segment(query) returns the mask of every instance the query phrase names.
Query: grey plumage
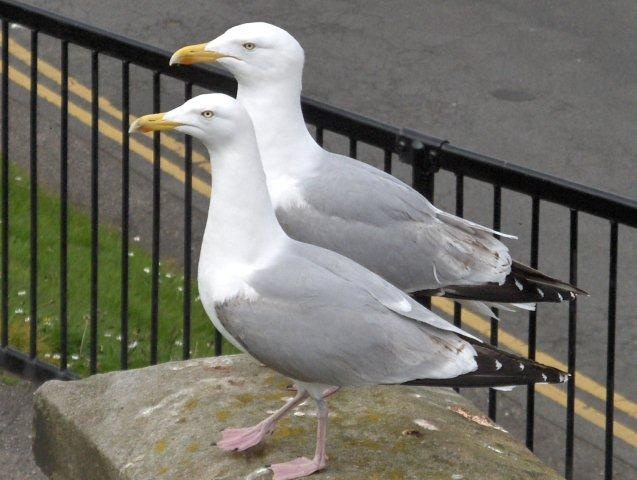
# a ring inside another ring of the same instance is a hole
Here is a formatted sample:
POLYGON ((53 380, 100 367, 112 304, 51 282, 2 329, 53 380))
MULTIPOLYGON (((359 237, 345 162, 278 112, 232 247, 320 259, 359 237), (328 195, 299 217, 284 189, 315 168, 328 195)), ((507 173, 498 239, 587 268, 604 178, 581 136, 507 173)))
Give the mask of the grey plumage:
POLYGON ((214 307, 216 315, 230 335, 257 359, 296 380, 309 383, 343 386, 374 384, 394 384, 426 379, 447 379, 480 373, 483 385, 488 379, 495 384, 533 383, 528 376, 518 371, 517 380, 508 375, 499 380, 492 364, 489 372, 478 372, 478 365, 487 350, 492 358, 519 358, 490 347, 484 348, 478 340, 438 317, 376 275, 341 255, 313 246, 291 241, 271 265, 254 273, 249 284, 258 297, 250 299, 238 296, 214 307))
POLYGON ((287 234, 300 241, 314 244, 340 253, 367 267, 404 291, 411 292, 428 289, 436 289, 444 285, 471 285, 493 282, 503 282, 510 268, 511 259, 506 246, 493 237, 493 231, 439 210, 413 189, 391 175, 358 161, 342 156, 324 152, 318 167, 303 183, 304 204, 278 206, 277 217, 287 234))
MULTIPOLYGON (((271 466, 275 479, 302 478, 326 467, 327 460, 325 444, 328 413, 325 391, 336 387, 474 378, 484 385, 497 376, 498 362, 506 357, 506 373, 503 377, 509 385, 517 380, 510 373, 512 357, 491 347, 485 347, 476 339, 432 313, 396 287, 351 259, 314 245, 301 243, 287 236, 277 221, 261 164, 252 124, 245 109, 234 99, 220 94, 198 96, 170 112, 139 118, 130 128, 154 130, 177 128, 202 140, 216 162, 212 177, 213 194, 203 238, 198 273, 199 290, 202 303, 214 324, 228 339, 263 363, 296 381, 298 394, 283 407, 253 427, 226 429, 217 445, 224 450, 244 450, 257 444, 273 431, 275 424, 298 403, 311 396, 317 404, 317 446, 313 459, 302 458, 271 466)), ((562 377, 541 373, 543 381, 563 381, 562 377)), ((432 214, 431 224, 440 226, 442 216, 432 214)), ((537 382, 537 376, 523 377, 524 382, 537 382)), ((537 365, 538 369, 552 374, 553 369, 537 365)), ((405 203, 409 197, 399 197, 405 203)))

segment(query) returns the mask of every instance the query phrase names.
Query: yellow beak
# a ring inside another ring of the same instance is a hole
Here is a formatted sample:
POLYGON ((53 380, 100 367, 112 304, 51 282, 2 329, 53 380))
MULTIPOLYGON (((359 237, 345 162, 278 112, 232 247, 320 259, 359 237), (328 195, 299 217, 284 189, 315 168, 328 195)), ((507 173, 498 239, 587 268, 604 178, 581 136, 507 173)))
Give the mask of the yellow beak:
POLYGON ((137 131, 141 131, 145 133, 153 131, 161 131, 172 130, 177 127, 183 125, 182 123, 166 120, 164 118, 165 113, 159 113, 155 114, 145 115, 136 120, 130 125, 129 132, 130 133, 137 131))
POLYGON ((170 65, 178 64, 189 65, 200 63, 213 63, 219 59, 228 56, 218 52, 204 50, 207 44, 203 43, 184 47, 176 51, 172 56, 169 62, 170 65))

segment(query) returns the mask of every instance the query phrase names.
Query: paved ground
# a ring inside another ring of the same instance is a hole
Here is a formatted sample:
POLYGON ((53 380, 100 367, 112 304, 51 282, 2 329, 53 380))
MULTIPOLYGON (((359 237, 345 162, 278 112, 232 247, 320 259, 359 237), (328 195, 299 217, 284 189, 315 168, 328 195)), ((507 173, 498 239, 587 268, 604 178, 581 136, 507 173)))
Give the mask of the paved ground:
MULTIPOLYGON (((413 128, 448 139, 460 146, 623 195, 636 196, 634 168, 637 149, 637 32, 637 6, 630 0, 603 5, 590 1, 541 2, 504 1, 410 2, 258 2, 153 2, 30 0, 33 4, 169 50, 210 39, 234 24, 255 20, 271 21, 290 30, 306 48, 305 94, 387 122, 413 128)), ((593 294, 580 304, 578 369, 602 383, 605 377, 605 338, 608 249, 608 224, 583 215, 580 227, 580 284, 593 294)), ((629 267, 637 264, 637 253, 629 247, 635 244, 637 233, 622 229, 620 251, 619 331, 617 365, 617 389, 628 398, 637 398, 637 368, 634 350, 637 339, 634 317, 637 282, 629 267)), ((542 205, 541 267, 558 276, 567 277, 568 239, 568 211, 542 205)), ((540 398, 537 446, 539 453, 559 469, 562 463, 564 413, 560 407, 540 398)), ((119 217, 119 146, 104 139, 101 144, 101 213, 104 220, 115 223, 119 217)), ((162 255, 180 258, 181 184, 166 177, 163 181, 162 255)), ((601 478, 603 431, 578 418, 577 479, 601 478)), ((43 101, 39 103, 42 182, 51 189, 57 186, 56 142, 58 111, 43 101)), ((86 127, 74 119, 71 124, 72 200, 86 206, 88 197, 88 139, 86 127)), ((150 186, 148 165, 138 159, 133 162, 132 230, 148 245, 149 233, 150 186)), ((519 259, 528 259, 529 230, 529 201, 504 192, 503 230, 519 235, 521 240, 510 246, 519 259)), ((539 347, 565 360, 566 307, 540 309, 539 347)), ((490 223, 490 189, 475 182, 467 182, 466 216, 485 223, 490 223)), ((149 73, 133 70, 133 111, 138 114, 150 112, 149 73)), ((119 73, 117 62, 103 59, 101 93, 117 105, 119 73)), ((617 478, 635 478, 635 449, 617 440, 617 478)), ((502 419, 512 431, 520 432, 522 393, 505 396, 502 419)), ((26 122, 13 122, 12 127, 12 159, 24 164, 27 158, 26 122)), ((79 49, 72 49, 72 74, 88 86, 86 54, 79 49)), ((436 191, 438 204, 454 209, 451 179, 442 175, 436 191)), ((26 92, 12 86, 12 116, 27 115, 28 100, 26 92)), ((195 244, 200 236, 207 200, 196 196, 194 226, 195 244)), ((505 316, 505 328, 525 339, 525 316, 505 316)), ((164 81, 165 107, 178 104, 181 86, 164 81)), ((57 44, 42 39, 41 56, 57 65, 57 44)), ((585 394, 581 399, 602 412, 603 403, 585 394)), ((635 419, 618 411, 618 419, 635 429, 635 419)), ((343 150, 343 140, 329 137, 331 148, 343 150)), ((397 166, 396 174, 407 179, 408 168, 397 166)), ((11 30, 16 39, 28 40, 24 32, 11 30)), ((89 104, 75 99, 85 109, 89 104)))
POLYGON ((32 395, 36 387, 32 384, 12 376, 0 369, 0 472, 3 472, 2 477, 8 480, 45 480, 32 458, 31 451, 31 429, 32 395))

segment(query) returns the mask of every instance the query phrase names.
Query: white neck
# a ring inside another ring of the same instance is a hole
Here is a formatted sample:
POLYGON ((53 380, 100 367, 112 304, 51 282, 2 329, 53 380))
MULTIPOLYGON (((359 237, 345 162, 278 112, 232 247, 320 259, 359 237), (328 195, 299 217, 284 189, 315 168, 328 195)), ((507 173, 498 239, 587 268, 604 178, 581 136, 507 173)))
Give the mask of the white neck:
POLYGON ((267 81, 249 81, 239 78, 237 98, 248 112, 253 122, 264 167, 268 176, 281 172, 300 174, 310 168, 313 161, 319 161, 322 149, 314 140, 307 129, 302 113, 300 100, 302 81, 302 71, 296 76, 267 81), (304 152, 303 156, 298 154, 304 152))
POLYGON ((234 267, 244 265, 252 269, 257 268, 260 263, 272 257, 286 237, 275 216, 268 192, 264 173, 252 131, 249 135, 241 136, 240 141, 233 141, 219 147, 207 147, 212 161, 212 192, 209 211, 202 244, 200 263, 200 270, 219 272, 226 266, 230 265, 234 267))

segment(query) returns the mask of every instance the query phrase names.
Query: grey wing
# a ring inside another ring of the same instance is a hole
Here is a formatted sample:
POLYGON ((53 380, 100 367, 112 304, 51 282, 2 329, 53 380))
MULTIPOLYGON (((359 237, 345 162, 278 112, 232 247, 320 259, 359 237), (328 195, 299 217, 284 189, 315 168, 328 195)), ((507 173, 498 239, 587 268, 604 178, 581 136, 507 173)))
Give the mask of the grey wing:
POLYGON ((292 238, 336 251, 360 263, 405 291, 413 291, 438 288, 445 285, 473 285, 491 282, 501 283, 510 270, 511 259, 507 247, 492 236, 491 230, 438 210, 420 194, 396 178, 361 162, 345 157, 329 154, 313 177, 303 180, 304 204, 287 205, 277 208, 277 216, 282 226, 292 238))
POLYGON ((475 351, 469 342, 452 332, 435 327, 430 324, 410 319, 385 306, 366 290, 353 281, 337 274, 309 259, 292 252, 274 266, 256 273, 249 283, 259 296, 251 301, 237 300, 218 305, 216 313, 229 333, 242 344, 247 351, 261 362, 296 380, 342 386, 352 385, 400 383, 421 378, 453 378, 476 368, 475 351))
POLYGON ((291 246, 291 252, 312 262, 315 266, 328 271, 335 276, 352 284, 365 291, 384 307, 410 319, 444 330, 457 333, 465 337, 469 337, 480 342, 480 340, 438 316, 417 302, 411 297, 378 275, 348 258, 335 252, 299 242, 294 242, 291 246))

